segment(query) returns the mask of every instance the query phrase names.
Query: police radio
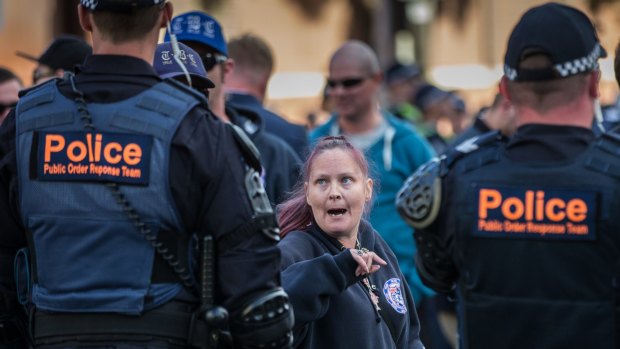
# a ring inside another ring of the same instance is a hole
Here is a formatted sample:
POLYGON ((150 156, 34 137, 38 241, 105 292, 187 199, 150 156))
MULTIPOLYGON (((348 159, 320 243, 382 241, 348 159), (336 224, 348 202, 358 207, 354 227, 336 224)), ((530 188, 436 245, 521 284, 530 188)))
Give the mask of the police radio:
POLYGON ((185 66, 180 59, 181 52, 178 41, 175 34, 172 32, 171 28, 170 19, 166 20, 168 34, 169 33, 171 45, 173 52, 173 58, 179 66, 183 72, 187 81, 189 86, 193 88, 191 77, 188 71, 185 66))
POLYGON ((593 108, 595 120, 597 127, 601 130, 599 131, 604 132, 606 131, 603 124, 604 119, 600 102, 599 98, 595 98, 593 102, 593 108))

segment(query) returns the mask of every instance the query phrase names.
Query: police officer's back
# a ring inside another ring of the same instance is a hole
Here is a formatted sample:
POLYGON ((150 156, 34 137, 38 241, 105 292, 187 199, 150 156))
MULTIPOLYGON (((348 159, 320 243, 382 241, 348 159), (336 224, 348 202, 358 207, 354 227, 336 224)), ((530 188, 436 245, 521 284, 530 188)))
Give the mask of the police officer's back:
POLYGON ((620 138, 607 134, 596 140, 591 130, 594 100, 598 94, 598 58, 605 56, 592 24, 584 14, 571 7, 550 3, 531 9, 525 13, 513 31, 508 44, 501 93, 514 104, 520 128, 508 142, 494 132, 466 142, 444 157, 428 164, 408 180, 397 201, 401 213, 414 227, 419 249, 416 255, 416 265, 425 283, 436 290, 457 295, 461 348, 617 348, 618 296, 617 282, 620 240, 619 196, 620 138))
POLYGON ((54 80, 26 92, 1 131, 0 199, 3 230, 0 240, 2 307, 0 322, 18 323, 19 309, 14 305, 19 299, 29 316, 32 339, 36 347, 75 347, 91 346, 120 347, 130 344, 140 347, 190 347, 213 348, 234 340, 236 347, 249 348, 257 346, 288 347, 292 317, 286 294, 279 287, 279 254, 274 245, 278 230, 256 170, 261 167, 243 137, 208 113, 205 100, 199 94, 172 81, 162 81, 150 66, 160 30, 172 14, 172 6, 163 0, 82 0, 78 11, 82 28, 93 33, 94 55, 88 59, 75 76, 54 80), (16 280, 11 279, 12 260, 15 254, 16 280), (29 249, 15 250, 26 245, 21 236, 26 235, 29 249), (9 286, 17 282, 17 296, 9 286))

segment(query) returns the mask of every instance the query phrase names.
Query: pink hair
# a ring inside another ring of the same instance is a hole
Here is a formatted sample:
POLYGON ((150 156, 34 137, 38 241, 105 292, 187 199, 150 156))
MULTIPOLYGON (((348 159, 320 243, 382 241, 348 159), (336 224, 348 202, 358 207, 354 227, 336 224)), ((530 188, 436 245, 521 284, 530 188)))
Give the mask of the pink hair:
MULTIPOLYGON (((369 177, 369 165, 363 153, 349 142, 345 136, 329 136, 319 139, 303 166, 300 179, 286 201, 277 206, 278 218, 280 226, 280 236, 283 237, 291 231, 300 230, 305 230, 308 225, 312 223, 313 217, 311 208, 307 203, 304 187, 304 183, 308 182, 311 167, 316 157, 326 151, 334 149, 341 149, 349 152, 349 153, 360 168, 365 177, 369 177)), ((366 204, 365 211, 369 209, 370 205, 366 204)))

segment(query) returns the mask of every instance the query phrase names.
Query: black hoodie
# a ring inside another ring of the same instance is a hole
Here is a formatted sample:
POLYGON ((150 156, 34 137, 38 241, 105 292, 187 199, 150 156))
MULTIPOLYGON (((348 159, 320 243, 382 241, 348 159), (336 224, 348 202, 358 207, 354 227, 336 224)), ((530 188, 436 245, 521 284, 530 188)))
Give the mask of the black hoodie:
POLYGON ((307 349, 340 348, 373 349, 424 349, 419 337, 419 322, 411 292, 399 267, 396 257, 384 241, 368 222, 361 220, 358 237, 362 248, 367 248, 389 263, 368 277, 370 286, 378 298, 379 311, 377 311, 362 277, 355 277, 356 263, 353 259, 350 252, 335 239, 327 235, 315 223, 303 231, 295 231, 286 235, 278 245, 282 255, 282 286, 289 295, 295 316, 295 347, 307 349))

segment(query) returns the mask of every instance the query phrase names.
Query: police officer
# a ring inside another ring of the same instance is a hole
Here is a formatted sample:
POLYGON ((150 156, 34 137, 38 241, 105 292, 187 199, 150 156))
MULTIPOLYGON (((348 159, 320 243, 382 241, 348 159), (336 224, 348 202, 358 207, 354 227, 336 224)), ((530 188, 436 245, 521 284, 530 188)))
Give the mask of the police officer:
POLYGON ((172 5, 164 0, 82 0, 78 8, 81 27, 92 33, 94 53, 74 76, 52 80, 26 92, 0 132, 0 220, 3 224, 0 239, 0 322, 3 328, 29 328, 33 347, 179 348, 260 347, 287 348, 291 340, 292 315, 286 294, 279 287, 279 253, 275 245, 278 233, 271 207, 260 184, 260 164, 244 137, 212 116, 200 94, 174 81, 160 79, 151 66, 159 33, 172 16, 172 5), (24 305, 30 322, 25 327, 17 303, 24 305))
POLYGON ((424 282, 435 290, 446 293, 455 292, 457 297, 461 349, 512 348, 617 348, 619 304, 618 277, 620 254, 620 218, 617 213, 620 208, 620 174, 619 137, 605 134, 596 140, 591 128, 594 101, 598 95, 599 70, 597 60, 606 54, 589 19, 577 9, 556 3, 548 3, 530 9, 522 17, 512 32, 508 43, 500 92, 516 107, 518 130, 508 142, 497 133, 489 133, 464 143, 445 156, 429 163, 407 180, 396 201, 399 211, 415 229, 418 252, 415 256, 416 266, 424 282))

